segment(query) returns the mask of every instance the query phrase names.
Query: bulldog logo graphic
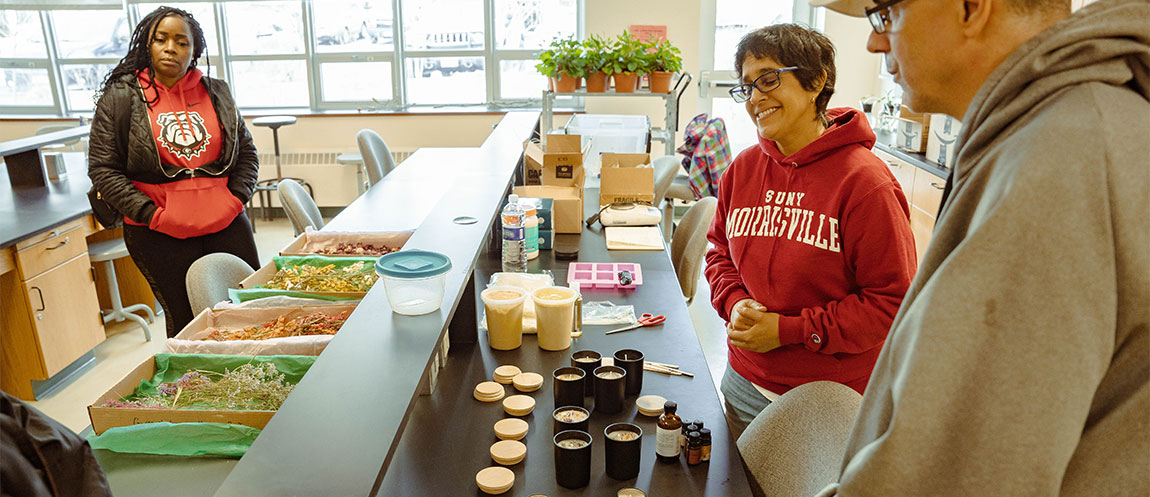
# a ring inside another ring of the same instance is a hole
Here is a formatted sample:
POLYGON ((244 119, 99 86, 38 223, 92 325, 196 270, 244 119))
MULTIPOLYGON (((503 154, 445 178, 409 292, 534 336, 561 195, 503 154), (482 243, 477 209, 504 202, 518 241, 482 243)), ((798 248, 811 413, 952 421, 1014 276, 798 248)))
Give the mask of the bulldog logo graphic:
POLYGON ((170 112, 160 114, 157 118, 157 124, 161 127, 160 135, 156 140, 168 151, 184 159, 192 159, 205 150, 212 136, 207 133, 202 116, 197 112, 188 113, 184 112, 170 112))

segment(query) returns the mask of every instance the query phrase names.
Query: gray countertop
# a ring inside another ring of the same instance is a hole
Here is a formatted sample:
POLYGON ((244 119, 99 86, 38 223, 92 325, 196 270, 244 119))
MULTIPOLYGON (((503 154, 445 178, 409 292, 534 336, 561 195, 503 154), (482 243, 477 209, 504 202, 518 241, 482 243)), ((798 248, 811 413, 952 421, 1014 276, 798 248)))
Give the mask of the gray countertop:
POLYGON ((86 194, 92 185, 87 175, 87 163, 83 152, 64 152, 63 155, 68 173, 59 180, 47 182, 47 186, 35 188, 14 188, 10 186, 7 176, 8 172, 6 168, 0 168, 0 249, 13 245, 33 235, 58 225, 89 214, 91 210, 86 194))
POLYGON ((875 130, 877 140, 876 141, 875 148, 879 149, 932 174, 941 178, 947 178, 950 172, 950 168, 945 168, 927 160, 925 154, 905 151, 895 146, 897 136, 896 132, 882 132, 875 130))

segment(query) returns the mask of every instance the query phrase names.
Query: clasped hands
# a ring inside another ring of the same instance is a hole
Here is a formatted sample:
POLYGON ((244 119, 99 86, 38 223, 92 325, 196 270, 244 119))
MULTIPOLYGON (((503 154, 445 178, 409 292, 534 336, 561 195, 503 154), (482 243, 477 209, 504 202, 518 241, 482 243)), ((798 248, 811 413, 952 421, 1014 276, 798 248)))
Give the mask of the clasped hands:
POLYGON ((732 307, 727 330, 728 337, 732 345, 754 352, 766 352, 781 346, 779 335, 779 314, 768 312, 767 308, 753 299, 748 298, 739 301, 732 307))

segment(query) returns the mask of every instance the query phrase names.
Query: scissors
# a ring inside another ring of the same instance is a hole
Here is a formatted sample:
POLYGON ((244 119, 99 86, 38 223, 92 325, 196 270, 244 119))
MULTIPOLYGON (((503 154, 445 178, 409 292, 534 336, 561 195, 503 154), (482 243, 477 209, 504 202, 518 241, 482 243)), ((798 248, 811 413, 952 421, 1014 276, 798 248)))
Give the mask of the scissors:
POLYGON ((642 327, 651 326, 663 323, 666 319, 665 315, 653 315, 649 313, 643 313, 636 323, 634 324, 606 332, 605 334, 610 334, 628 331, 642 327))

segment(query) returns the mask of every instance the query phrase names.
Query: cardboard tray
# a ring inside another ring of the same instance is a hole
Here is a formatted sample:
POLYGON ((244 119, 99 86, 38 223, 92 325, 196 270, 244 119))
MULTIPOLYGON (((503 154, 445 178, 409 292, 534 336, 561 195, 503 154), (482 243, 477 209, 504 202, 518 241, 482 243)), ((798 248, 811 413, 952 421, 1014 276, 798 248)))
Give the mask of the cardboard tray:
MULTIPOLYGON (((237 285, 239 289, 251 289, 256 288, 270 281, 278 271, 274 259, 243 280, 237 285)), ((362 299, 368 292, 337 292, 307 291, 306 293, 317 295, 362 299)), ((270 291, 278 291, 274 289, 267 289, 270 291)))
POLYGON ((355 257, 360 255, 346 254, 318 254, 315 250, 336 246, 341 243, 362 243, 401 249, 413 233, 412 231, 394 232, 335 232, 313 231, 309 228, 306 232, 298 236, 280 251, 278 255, 285 256, 323 255, 330 257, 355 257))
POLYGON ((151 379, 156 373, 154 358, 148 357, 109 390, 87 407, 93 431, 98 435, 111 428, 138 424, 158 422, 209 422, 239 424, 259 429, 263 429, 276 411, 191 410, 173 409, 147 409, 98 407, 111 400, 122 398, 133 393, 142 381, 151 379))
POLYGON ((330 305, 297 306, 242 309, 205 309, 174 337, 167 340, 168 352, 177 353, 251 355, 319 355, 335 335, 316 335, 255 340, 214 341, 205 339, 213 329, 224 329, 233 330, 270 321, 282 316, 294 318, 318 312, 331 316, 346 312, 350 315, 358 304, 334 304, 330 305))

